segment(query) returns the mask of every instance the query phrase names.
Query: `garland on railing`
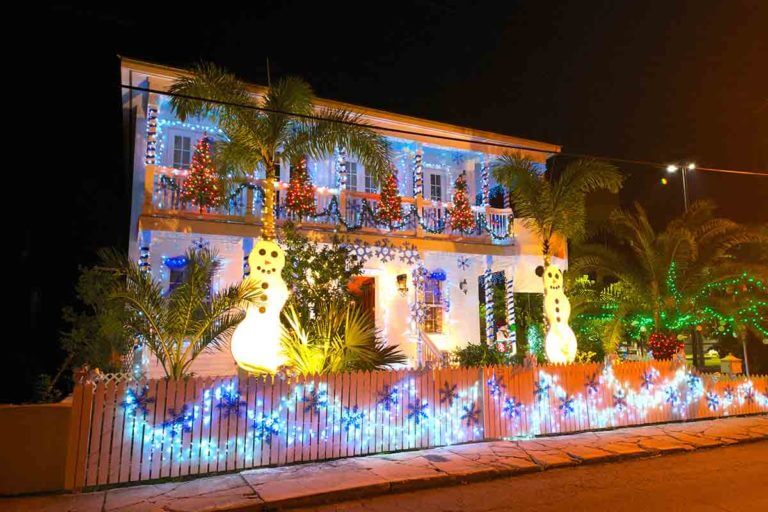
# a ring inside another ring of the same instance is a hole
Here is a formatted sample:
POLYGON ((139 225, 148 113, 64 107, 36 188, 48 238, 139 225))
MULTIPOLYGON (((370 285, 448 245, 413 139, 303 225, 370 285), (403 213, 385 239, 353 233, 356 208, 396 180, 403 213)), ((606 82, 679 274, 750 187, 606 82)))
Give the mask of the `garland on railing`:
MULTIPOLYGON (((351 207, 359 210, 358 222, 351 222, 341 213, 337 196, 334 195, 325 208, 312 214, 304 215, 305 220, 311 221, 323 218, 342 224, 347 231, 356 231, 364 227, 372 227, 383 230, 400 231, 417 224, 425 231, 431 234, 442 234, 449 230, 451 213, 446 210, 442 216, 436 219, 431 219, 418 213, 418 208, 413 204, 403 215, 400 221, 392 224, 381 219, 377 212, 373 207, 368 199, 362 198, 359 206, 351 207)), ((476 221, 474 227, 468 230, 450 230, 466 236, 486 233, 495 241, 502 241, 512 238, 512 234, 509 228, 502 234, 495 233, 486 215, 476 216, 476 221)), ((244 189, 263 191, 263 187, 259 184, 241 183, 227 196, 224 203, 233 208, 237 206, 242 206, 240 197, 244 189)), ((160 175, 160 187, 168 189, 175 193, 181 193, 184 189, 174 178, 164 175, 160 175)), ((286 218, 289 214, 284 205, 276 205, 276 218, 286 218)), ((263 206, 263 192, 261 196, 263 206)))

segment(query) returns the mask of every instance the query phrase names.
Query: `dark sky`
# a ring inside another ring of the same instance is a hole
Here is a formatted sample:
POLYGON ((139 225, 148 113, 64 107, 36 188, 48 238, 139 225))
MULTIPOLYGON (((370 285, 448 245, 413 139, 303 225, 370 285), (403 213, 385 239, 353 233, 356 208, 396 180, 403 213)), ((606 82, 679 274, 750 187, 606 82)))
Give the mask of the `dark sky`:
MULTIPOLYGON (((28 342, 14 345, 8 365, 21 373, 10 395, 17 399, 36 373, 54 370, 60 356, 56 350, 61 306, 70 302, 78 265, 92 264, 96 247, 128 245, 128 183, 121 152, 120 97, 117 54, 178 66, 211 59, 251 81, 265 84, 267 56, 274 76, 297 73, 311 82, 320 96, 416 116, 562 144, 566 151, 664 162, 692 160, 703 166, 768 171, 768 1, 584 1, 556 2, 531 0, 490 3, 466 2, 359 2, 345 6, 322 2, 250 2, 251 7, 236 10, 208 2, 203 10, 175 2, 128 3, 92 8, 58 5, 16 20, 16 27, 28 37, 5 47, 11 61, 18 64, 18 83, 29 96, 18 119, 27 132, 50 119, 56 134, 29 150, 47 179, 35 189, 34 200, 20 193, 11 199, 34 213, 25 220, 16 262, 21 270, 21 333, 28 342), (55 273, 41 270, 50 268, 55 254, 55 273)), ((713 197, 721 206, 721 213, 741 221, 768 221, 768 179, 697 173, 690 179, 693 198, 713 197)), ((661 169, 623 165, 630 176, 621 202, 641 201, 660 222, 681 209, 679 181, 660 187, 661 169)))

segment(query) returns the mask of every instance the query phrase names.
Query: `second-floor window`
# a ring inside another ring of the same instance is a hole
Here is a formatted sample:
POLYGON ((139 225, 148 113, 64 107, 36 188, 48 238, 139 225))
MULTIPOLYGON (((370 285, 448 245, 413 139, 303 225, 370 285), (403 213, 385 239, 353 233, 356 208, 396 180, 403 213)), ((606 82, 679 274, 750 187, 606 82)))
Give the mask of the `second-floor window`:
POLYGON ((190 137, 175 134, 173 142, 173 167, 179 169, 188 169, 191 162, 192 150, 190 137))
POLYGON ((430 184, 429 192, 429 196, 432 201, 442 201, 442 176, 438 174, 430 174, 430 179, 429 186, 430 184))
POLYGON ((378 192, 378 188, 375 183, 373 176, 367 169, 364 174, 364 184, 365 192, 370 193, 374 193, 378 192))
POLYGON ((357 171, 357 164, 354 162, 346 162, 346 177, 347 175, 346 188, 348 190, 357 191, 358 186, 357 171))

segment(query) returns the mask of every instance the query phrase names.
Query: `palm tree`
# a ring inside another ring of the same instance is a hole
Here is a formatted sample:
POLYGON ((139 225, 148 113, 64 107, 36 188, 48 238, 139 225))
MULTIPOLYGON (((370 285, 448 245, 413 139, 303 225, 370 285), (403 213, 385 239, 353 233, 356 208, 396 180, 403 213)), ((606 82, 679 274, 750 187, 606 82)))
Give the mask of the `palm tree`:
POLYGON ((172 109, 182 121, 191 116, 207 116, 216 121, 226 137, 225 141, 217 143, 216 158, 220 168, 227 174, 243 175, 257 169, 263 169, 266 175, 265 200, 262 237, 270 240, 275 238, 274 199, 273 181, 277 179, 280 159, 293 163, 302 157, 323 158, 340 148, 357 157, 359 161, 377 180, 384 177, 389 170, 389 148, 387 142, 362 121, 360 116, 345 110, 318 108, 314 106, 316 98, 309 84, 297 77, 285 77, 272 84, 260 95, 253 94, 244 83, 228 72, 212 64, 205 63, 195 66, 190 75, 178 78, 170 88, 172 109))
POLYGON ((610 215, 608 227, 611 244, 590 243, 579 246, 577 250, 578 256, 570 261, 570 273, 577 277, 591 272, 608 278, 611 283, 600 291, 601 297, 597 300, 583 300, 595 306, 606 301, 606 293, 613 295, 613 302, 620 306, 609 326, 613 334, 609 337, 615 341, 620 325, 628 315, 635 313, 650 315, 655 331, 665 330, 665 320, 686 318, 699 319, 704 308, 713 307, 722 310, 705 291, 708 284, 738 277, 746 272, 760 279, 768 278, 768 265, 762 258, 763 250, 754 251, 758 258, 737 257, 737 252, 745 247, 757 245, 768 249, 768 236, 727 219, 715 217, 713 202, 697 201, 682 216, 673 220, 660 233, 654 229, 644 209, 637 203, 632 211, 615 211, 610 215))
POLYGON ((220 268, 221 262, 210 249, 189 250, 186 255, 185 280, 167 293, 163 292, 159 283, 135 263, 124 258, 114 263, 126 279, 112 294, 113 298, 123 303, 130 314, 125 328, 136 339, 142 342, 157 358, 169 378, 179 379, 187 375, 190 365, 203 351, 220 349, 228 341, 236 326, 245 316, 245 307, 261 298, 261 289, 252 278, 225 288, 215 293, 211 291, 212 280, 220 268))
POLYGON ((538 234, 542 241, 542 249, 545 265, 549 265, 551 244, 556 236, 576 241, 583 239, 586 233, 586 194, 598 190, 607 190, 615 193, 620 189, 623 179, 618 169, 607 163, 595 160, 582 159, 571 162, 557 178, 540 171, 536 163, 519 153, 509 153, 499 158, 492 168, 493 178, 508 189, 517 216, 522 218, 527 228, 538 234))

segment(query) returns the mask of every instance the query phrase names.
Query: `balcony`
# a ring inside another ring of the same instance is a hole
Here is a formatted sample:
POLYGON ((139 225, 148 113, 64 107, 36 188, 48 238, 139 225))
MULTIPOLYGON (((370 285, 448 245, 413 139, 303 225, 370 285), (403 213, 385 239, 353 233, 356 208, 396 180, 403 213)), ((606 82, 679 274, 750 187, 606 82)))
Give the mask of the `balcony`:
MULTIPOLYGON (((308 218, 299 219, 288 212, 285 206, 285 200, 287 184, 275 183, 276 192, 276 219, 278 224, 288 221, 300 222, 303 228, 330 231, 336 230, 351 233, 381 234, 405 238, 432 239, 480 244, 509 245, 514 244, 514 227, 512 211, 484 206, 472 207, 476 219, 473 228, 467 232, 451 230, 449 223, 449 211, 452 204, 434 202, 424 198, 402 197, 402 220, 391 225, 380 221, 377 214, 380 200, 378 194, 318 187, 315 191, 316 214, 308 218)), ((224 205, 201 212, 196 206, 181 201, 181 192, 184 186, 185 173, 176 169, 151 165, 146 165, 143 216, 159 216, 202 221, 259 225, 263 210, 265 180, 252 179, 228 191, 224 205)))

